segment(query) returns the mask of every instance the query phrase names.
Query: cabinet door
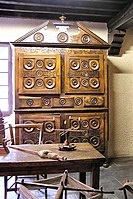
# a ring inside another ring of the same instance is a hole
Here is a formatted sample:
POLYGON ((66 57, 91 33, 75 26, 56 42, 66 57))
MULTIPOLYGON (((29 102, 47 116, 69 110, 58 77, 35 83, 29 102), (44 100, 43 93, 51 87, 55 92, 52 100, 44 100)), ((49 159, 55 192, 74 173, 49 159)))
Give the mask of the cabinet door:
POLYGON ((97 93, 101 94, 104 93, 104 83, 105 85, 104 78, 103 66, 104 67, 103 55, 94 55, 96 54, 88 55, 68 55, 68 53, 65 57, 65 93, 79 93, 81 94, 97 93))
POLYGON ((91 112, 89 113, 75 113, 65 114, 64 118, 66 121, 66 129, 67 127, 70 131, 69 132, 69 141, 73 143, 82 142, 87 142, 91 143, 93 147, 97 148, 99 151, 104 152, 105 148, 105 144, 107 137, 107 113, 97 112, 91 112))
MULTIPOLYGON (((58 142, 56 143, 60 142, 60 137, 59 132, 54 130, 55 129, 59 129, 60 127, 60 116, 59 114, 53 115, 55 114, 50 114, 32 113, 28 113, 26 114, 19 114, 19 123, 25 124, 30 123, 42 123, 43 121, 43 133, 42 138, 43 136, 43 142, 49 143, 58 142)), ((17 142, 19 143, 30 144, 34 143, 38 143, 39 137, 39 132, 37 128, 36 129, 32 128, 25 128, 23 129, 18 129, 20 130, 16 132, 17 138, 17 142)))
POLYGON ((61 88, 61 64, 60 55, 50 54, 52 55, 44 55, 24 54, 20 54, 19 57, 19 77, 15 77, 18 78, 19 78, 19 84, 18 91, 19 89, 19 94, 60 94, 61 88))

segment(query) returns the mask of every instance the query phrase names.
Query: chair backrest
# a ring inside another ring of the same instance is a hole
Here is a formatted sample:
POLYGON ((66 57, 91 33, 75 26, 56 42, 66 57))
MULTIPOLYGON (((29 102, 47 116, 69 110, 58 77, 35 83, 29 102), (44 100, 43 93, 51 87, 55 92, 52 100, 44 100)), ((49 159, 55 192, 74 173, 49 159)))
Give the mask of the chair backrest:
POLYGON ((0 112, 0 144, 2 144, 2 140, 5 136, 5 132, 4 121, 1 109, 0 112))
POLYGON ((12 144, 40 144, 42 143, 43 131, 43 123, 27 123, 25 124, 14 124, 16 125, 9 124, 10 135, 12 142, 12 144))
POLYGON ((19 189, 19 195, 20 195, 22 199, 38 199, 36 196, 31 193, 32 192, 28 190, 25 186, 21 185, 19 189))

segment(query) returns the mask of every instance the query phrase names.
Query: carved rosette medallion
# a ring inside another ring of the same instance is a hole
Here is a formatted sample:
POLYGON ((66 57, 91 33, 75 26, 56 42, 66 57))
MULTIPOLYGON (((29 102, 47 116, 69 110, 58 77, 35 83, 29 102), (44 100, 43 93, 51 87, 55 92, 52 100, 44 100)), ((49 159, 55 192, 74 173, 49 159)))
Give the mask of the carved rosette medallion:
POLYGON ((77 59, 73 60, 70 60, 70 68, 73 70, 77 70, 81 67, 80 66, 79 60, 75 60, 77 59))
POLYGON ((46 69, 51 70, 53 70, 55 68, 56 64, 55 59, 46 59, 45 61, 45 65, 46 69))
POLYGON ((68 37, 67 33, 63 32, 60 32, 57 36, 57 40, 62 43, 64 43, 68 41, 68 37))
POLYGON ((61 99, 60 97, 59 102, 62 106, 66 104, 66 99, 62 98, 61 99))
POLYGON ((76 78, 71 78, 70 84, 72 88, 75 88, 73 89, 79 88, 80 84, 79 80, 76 78))
POLYGON ((91 87, 95 89, 99 87, 100 85, 99 79, 97 78, 90 78, 90 81, 89 82, 91 87))
POLYGON ((34 41, 38 42, 42 42, 44 39, 44 35, 42 33, 38 32, 36 33, 35 33, 33 37, 34 41))
POLYGON ((54 123, 50 121, 46 121, 48 122, 45 122, 44 127, 45 131, 49 133, 53 132, 54 130, 54 123))
POLYGON ((32 70, 34 67, 34 59, 24 59, 24 68, 27 70, 32 70))
POLYGON ((88 128, 89 126, 89 122, 87 120, 83 120, 82 122, 81 120, 81 126, 84 128, 88 128))
POLYGON ((86 34, 84 34, 81 38, 81 42, 84 44, 88 44, 90 41, 90 36, 86 34))
POLYGON ((48 106, 52 103, 51 102, 50 98, 42 98, 42 103, 44 106, 48 106))
POLYGON ((78 106, 80 106, 83 102, 82 98, 78 97, 75 99, 75 104, 78 106))
POLYGON ((98 70, 99 68, 99 62, 96 60, 90 60, 89 63, 90 68, 93 70, 98 70))
POLYGON ((99 146, 100 142, 99 137, 95 136, 94 136, 90 138, 90 143, 95 147, 99 146))
POLYGON ((80 127, 79 122, 78 120, 72 120, 71 123, 71 128, 74 129, 79 129, 79 125, 80 127))
POLYGON ((25 88, 30 89, 34 87, 34 79, 32 78, 25 78, 24 80, 24 84, 25 88))
POLYGON ((26 103, 29 107, 33 106, 34 102, 34 100, 32 99, 27 99, 26 103))
POLYGON ((89 122, 89 126, 93 129, 98 129, 100 125, 100 123, 98 119, 91 119, 89 122))

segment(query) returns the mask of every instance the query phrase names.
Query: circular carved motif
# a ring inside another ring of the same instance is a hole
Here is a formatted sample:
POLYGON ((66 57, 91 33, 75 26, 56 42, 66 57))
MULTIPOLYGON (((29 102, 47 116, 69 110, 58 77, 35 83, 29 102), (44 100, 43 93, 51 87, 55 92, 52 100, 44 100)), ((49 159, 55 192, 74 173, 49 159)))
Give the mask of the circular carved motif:
POLYGON ((99 62, 96 60, 90 60, 89 63, 91 69, 94 70, 98 70, 99 68, 99 62))
POLYGON ((51 59, 46 59, 45 61, 45 65, 46 69, 51 70, 53 70, 54 69, 56 64, 55 65, 55 60, 51 59))
POLYGON ((30 70, 34 68, 34 60, 30 59, 25 59, 24 62, 24 67, 25 69, 30 70))
POLYGON ((42 68, 44 63, 43 62, 42 60, 37 60, 36 65, 38 68, 42 68))
POLYGON ((89 86, 89 82, 87 78, 86 80, 85 78, 81 80, 81 85, 84 87, 88 87, 89 86))
POLYGON ((38 79, 36 80, 36 84, 38 87, 42 87, 43 85, 43 80, 42 79, 38 79))
POLYGON ((83 60, 81 63, 82 68, 87 69, 89 67, 88 62, 89 61, 83 60))
POLYGON ((72 143, 76 143, 80 142, 80 139, 76 137, 72 138, 71 141, 72 143))
POLYGON ((83 128, 88 128, 89 126, 89 122, 87 120, 83 120, 82 122, 81 120, 81 124, 83 128))
POLYGON ((90 38, 89 35, 85 34, 81 37, 81 42, 85 44, 88 44, 90 42, 90 38))
POLYGON ((90 101, 92 105, 97 105, 98 100, 96 99, 98 98, 94 97, 93 98, 92 97, 90 101))
POLYGON ((24 80, 24 84, 25 88, 29 89, 33 87, 34 86, 34 82, 32 78, 27 78, 25 79, 24 80))
POLYGON ((99 79, 97 78, 90 78, 90 81, 89 82, 91 87, 94 88, 98 88, 100 84, 99 79))
POLYGON ((24 140, 24 144, 35 144, 33 140, 27 139, 29 140, 24 140))
POLYGON ((51 89, 55 87, 55 82, 52 78, 49 78, 45 79, 45 86, 49 89, 51 89))
MULTIPOLYGON (((24 128, 25 132, 29 133, 33 132, 34 128, 24 128)), ((26 121, 26 122, 23 123, 25 124, 30 124, 34 123, 30 121, 26 121)))
POLYGON ((44 39, 44 35, 42 33, 38 32, 34 34, 34 37, 33 37, 36 42, 42 42, 44 39))
POLYGON ((84 138, 80 141, 83 143, 87 143, 88 141, 88 139, 86 138, 84 138))
POLYGON ((63 105, 66 103, 66 99, 62 98, 60 100, 59 98, 59 102, 62 106, 63 105))
POLYGON ((42 101, 44 106, 49 106, 51 104, 51 100, 48 98, 43 98, 42 101))
POLYGON ((54 123, 49 121, 50 122, 45 122, 44 127, 45 131, 49 133, 53 132, 54 128, 54 123))
POLYGON ((38 70, 36 73, 37 76, 40 77, 43 75, 43 71, 42 70, 38 70))
POLYGON ((70 84, 72 88, 78 88, 80 85, 79 81, 77 81, 79 80, 75 78, 71 78, 71 80, 70 84))
POLYGON ((94 136, 90 138, 90 143, 95 147, 97 147, 100 143, 100 141, 98 137, 94 136))
POLYGON ((80 67, 79 60, 72 60, 71 59, 70 64, 71 69, 76 70, 78 70, 80 67))
POLYGON ((60 32, 57 36, 57 40, 62 43, 64 43, 68 41, 68 35, 64 32, 60 32))
POLYGON ((79 122, 76 120, 72 120, 71 123, 71 128, 75 129, 79 129, 79 122))
POLYGON ((82 98, 78 97, 75 99, 75 104, 78 106, 80 106, 83 102, 82 98))
POLYGON ((100 123, 98 119, 91 119, 89 122, 89 126, 93 129, 98 129, 100 125, 100 123))
POLYGON ((31 107, 34 103, 34 100, 32 99, 27 99, 26 104, 31 107))

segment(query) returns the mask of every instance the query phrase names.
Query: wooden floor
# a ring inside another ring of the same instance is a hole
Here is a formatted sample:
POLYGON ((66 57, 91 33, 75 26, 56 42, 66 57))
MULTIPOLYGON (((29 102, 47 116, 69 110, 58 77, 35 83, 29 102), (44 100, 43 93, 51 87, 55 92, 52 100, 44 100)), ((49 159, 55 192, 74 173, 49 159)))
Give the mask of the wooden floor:
MULTIPOLYGON (((102 167, 101 166, 100 182, 100 186, 102 186, 104 190, 109 191, 113 191, 116 193, 114 194, 106 194, 104 195, 104 199, 125 199, 122 191, 119 191, 119 189, 124 182, 127 177, 130 181, 133 181, 133 157, 129 157, 127 158, 118 158, 113 160, 110 164, 108 168, 102 167)), ((0 199, 4 199, 3 182, 3 177, 0 177, 0 199)), ((77 193, 73 192, 69 192, 68 197, 68 199, 78 199, 79 197, 79 195, 77 193)), ((17 194, 13 192, 8 192, 8 198, 6 199, 17 199, 17 194)), ((54 199, 55 192, 53 191, 49 191, 48 194, 48 199, 54 199)), ((41 193, 36 192, 35 194, 37 194, 39 198, 40 199, 45 199, 44 195, 41 193)), ((76 174, 68 174, 70 175, 74 176, 73 177, 78 179, 78 175, 76 174)), ((133 195, 128 194, 128 199, 133 199, 133 195)), ((89 173, 87 173, 87 185, 89 181, 89 173)))

